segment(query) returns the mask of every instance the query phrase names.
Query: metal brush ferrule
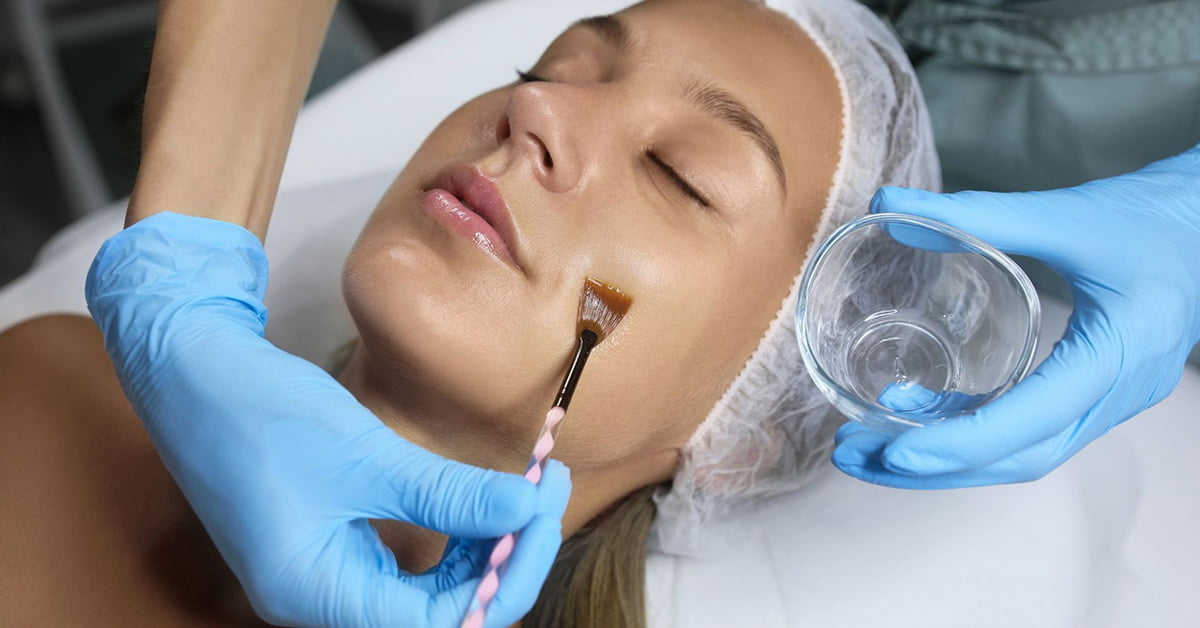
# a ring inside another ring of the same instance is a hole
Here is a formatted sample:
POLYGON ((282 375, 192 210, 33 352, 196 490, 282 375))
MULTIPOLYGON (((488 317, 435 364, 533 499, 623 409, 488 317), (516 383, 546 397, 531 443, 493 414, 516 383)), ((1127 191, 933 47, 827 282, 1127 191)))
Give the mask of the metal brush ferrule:
POLYGON ((579 380, 583 369, 592 350, 598 342, 598 335, 591 329, 582 329, 579 335, 575 353, 569 368, 565 376, 553 407, 561 407, 567 409, 579 380))

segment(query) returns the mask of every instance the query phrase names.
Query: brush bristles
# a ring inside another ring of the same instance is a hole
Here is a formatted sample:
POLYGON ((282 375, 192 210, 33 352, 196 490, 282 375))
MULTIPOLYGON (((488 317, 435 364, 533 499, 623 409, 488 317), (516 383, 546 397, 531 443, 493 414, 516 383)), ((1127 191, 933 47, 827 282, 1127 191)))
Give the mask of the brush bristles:
POLYGON ((590 329, 598 335, 597 344, 613 332, 626 314, 632 302, 632 298, 625 294, 617 288, 589 277, 585 282, 581 296, 579 311, 579 331, 590 329))

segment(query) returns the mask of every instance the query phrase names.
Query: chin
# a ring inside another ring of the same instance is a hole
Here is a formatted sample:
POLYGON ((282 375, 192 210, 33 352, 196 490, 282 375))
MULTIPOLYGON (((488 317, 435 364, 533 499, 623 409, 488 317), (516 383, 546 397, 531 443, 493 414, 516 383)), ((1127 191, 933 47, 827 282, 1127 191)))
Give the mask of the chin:
POLYGON ((515 420, 549 393, 544 393, 545 382, 554 379, 556 366, 529 321, 529 305, 521 302, 523 294, 486 277, 491 273, 463 271, 427 247, 393 244, 385 247, 375 244, 372 237, 363 237, 348 258, 343 281, 343 294, 373 368, 410 394, 422 396, 440 412, 459 412, 494 416, 498 420, 515 420))

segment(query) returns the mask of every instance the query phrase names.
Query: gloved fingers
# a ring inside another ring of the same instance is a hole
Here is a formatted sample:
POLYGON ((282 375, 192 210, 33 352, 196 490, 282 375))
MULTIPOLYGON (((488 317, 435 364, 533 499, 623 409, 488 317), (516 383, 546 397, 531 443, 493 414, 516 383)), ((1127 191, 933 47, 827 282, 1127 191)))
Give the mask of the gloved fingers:
POLYGON ((854 420, 850 420, 839 428, 835 435, 835 448, 849 437, 855 434, 870 431, 864 425, 854 420))
POLYGON ((853 431, 848 431, 834 450, 831 460, 835 467, 844 473, 859 480, 883 486, 908 489, 921 489, 944 488, 936 483, 940 476, 920 477, 897 474, 884 467, 881 461, 881 453, 891 440, 889 436, 863 429, 853 431))
MULTIPOLYGON (((549 460, 539 486, 537 513, 529 524, 519 532, 513 551, 501 572, 499 589, 487 609, 485 627, 503 628, 511 625, 527 614, 536 600, 562 541, 561 519, 566 508, 571 488, 569 470, 558 461, 549 460)), ((431 608, 432 625, 441 625, 447 620, 460 622, 480 580, 476 577, 459 586, 439 594, 431 608)), ((479 542, 473 545, 471 551, 478 553, 473 562, 483 568, 495 543, 479 542)))
MULTIPOLYGON (((483 567, 487 556, 465 557, 467 553, 480 554, 481 548, 489 553, 493 543, 471 541, 457 546, 451 553, 464 554, 463 559, 448 569, 437 569, 417 577, 398 573, 393 560, 381 561, 377 547, 364 551, 338 552, 337 573, 346 586, 337 592, 347 598, 325 607, 335 616, 311 618, 305 624, 338 627, 456 628, 465 616, 479 580, 468 573, 473 566, 483 567), (345 574, 356 574, 362 577, 346 578, 345 574)), ((487 626, 510 626, 531 608, 561 540, 561 519, 540 512, 522 532, 519 540, 502 578, 500 591, 489 608, 487 626), (525 607, 516 609, 500 600, 505 589, 530 585, 528 550, 521 549, 531 543, 553 547, 541 573, 534 584, 533 596, 525 607)))
POLYGON ((504 628, 516 622, 532 608, 553 563, 563 539, 561 521, 569 500, 571 482, 567 467, 552 459, 547 465, 539 488, 538 514, 530 524, 520 532, 512 555, 502 576, 499 589, 490 606, 485 627, 490 628, 504 628))
POLYGON ((1055 436, 1083 418, 1111 388, 1115 375, 1108 363, 1112 361, 1083 334, 1071 330, 1058 344, 1050 357, 1031 374, 1006 393, 974 413, 922 428, 909 430, 896 437, 882 452, 882 463, 890 470, 898 473, 923 476, 979 469, 1055 436))
POLYGON ((489 607, 485 628, 503 628, 511 625, 527 614, 535 603, 563 540, 562 536, 561 517, 540 513, 518 534, 517 542, 500 582, 500 587, 489 607))
POLYGON ((570 471, 562 462, 554 459, 549 459, 546 463, 541 481, 537 487, 538 495, 536 509, 538 514, 547 514, 561 518, 567 507, 572 489, 572 483, 570 471))
POLYGON ((916 383, 910 382, 893 382, 888 384, 880 391, 875 400, 877 404, 898 413, 910 412, 923 407, 935 400, 938 394, 916 383))
MULTIPOLYGON (((1061 265, 1063 212, 1055 210, 1057 195, 1070 193, 1066 190, 1032 193, 997 193, 972 191, 944 194, 909 188, 887 187, 879 189, 871 201, 871 213, 890 212, 921 216, 947 224, 972 235, 1007 253, 1034 257, 1045 260, 1057 267, 1061 265)), ((937 245, 924 246, 919 242, 912 245, 933 250, 941 250, 937 245)))
POLYGON ((334 628, 359 628, 365 626, 390 626, 407 627, 424 625, 413 621, 413 609, 423 609, 428 605, 429 595, 405 581, 410 577, 400 571, 393 554, 382 542, 375 528, 365 519, 357 519, 339 526, 331 532, 331 536, 311 539, 309 545, 271 573, 242 580, 256 612, 266 621, 274 625, 327 626, 334 628))
MULTIPOLYGON (((438 614, 433 611, 440 600, 419 587, 413 586, 408 577, 385 574, 370 564, 345 564, 345 570, 358 568, 369 573, 360 586, 356 586, 351 590, 341 592, 346 597, 331 608, 344 613, 335 623, 317 623, 339 628, 449 628, 458 626, 454 621, 438 621, 438 614)), ((465 610, 465 599, 459 602, 465 610)))
POLYGON ((882 227, 888 235, 898 242, 911 248, 942 253, 964 252, 964 248, 960 243, 939 232, 932 231, 922 226, 905 224, 886 224, 882 227))
POLYGON ((1057 435, 981 468, 966 471, 917 476, 893 472, 883 463, 883 455, 889 439, 885 436, 869 432, 855 434, 847 438, 834 452, 833 463, 838 469, 854 478, 870 483, 887 487, 920 490, 931 490, 985 486, 1032 481, 1040 478, 1059 466, 1085 444, 1074 437, 1075 428, 1071 427, 1057 435))
POLYGON ((458 583, 482 571, 482 565, 477 559, 482 553, 477 546, 490 544, 491 540, 487 539, 474 539, 455 537, 451 537, 448 541, 441 560, 438 567, 445 566, 453 573, 462 575, 456 579, 458 583))
POLYGON ((449 589, 441 591, 432 597, 428 605, 424 625, 433 628, 459 628, 473 606, 475 589, 480 581, 480 577, 473 577, 449 589))
POLYGON ((438 564, 411 580, 414 586, 418 586, 431 596, 453 589, 474 578, 478 581, 477 577, 483 570, 483 566, 486 562, 486 552, 477 548, 478 544, 491 547, 492 541, 488 540, 451 538, 438 564))
MULTIPOLYGON (((877 397, 877 403, 896 412, 904 412, 912 407, 924 405, 934 396, 933 392, 919 385, 914 384, 900 385, 892 383, 886 386, 877 397)), ((839 428, 835 435, 835 449, 851 436, 862 433, 872 433, 868 427, 858 421, 850 420, 839 428)), ((976 396, 953 392, 947 408, 952 412, 957 405, 967 406, 974 402, 976 396)), ((877 439, 881 447, 891 440, 891 436, 881 436, 877 439)), ((866 440, 858 441, 860 448, 866 440)))
POLYGON ((403 439, 385 428, 369 435, 372 442, 350 481, 368 489, 355 492, 359 495, 371 495, 372 503, 350 504, 351 508, 365 509, 370 517, 397 519, 452 536, 479 538, 496 538, 527 525, 535 512, 538 492, 529 481, 519 476, 475 467, 441 457, 403 439))

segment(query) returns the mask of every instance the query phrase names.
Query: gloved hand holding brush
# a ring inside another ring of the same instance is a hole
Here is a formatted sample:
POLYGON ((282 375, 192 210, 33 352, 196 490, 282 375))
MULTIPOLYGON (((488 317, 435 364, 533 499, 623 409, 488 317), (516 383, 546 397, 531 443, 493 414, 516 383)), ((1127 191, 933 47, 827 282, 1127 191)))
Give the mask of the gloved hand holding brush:
POLYGON ((488 615, 507 627, 531 609, 561 543, 561 519, 571 489, 568 473, 560 463, 549 463, 539 486, 519 476, 480 469, 444 459, 400 438, 321 368, 272 346, 264 337, 267 261, 259 240, 242 227, 226 222, 162 212, 135 224, 104 243, 87 278, 87 298, 123 387, 167 467, 260 614, 274 624, 327 627, 374 626, 414 627, 455 626, 461 621, 487 558, 487 544, 455 542, 435 569, 419 576, 402 572, 368 519, 396 519, 465 539, 491 538, 522 531, 488 615))

